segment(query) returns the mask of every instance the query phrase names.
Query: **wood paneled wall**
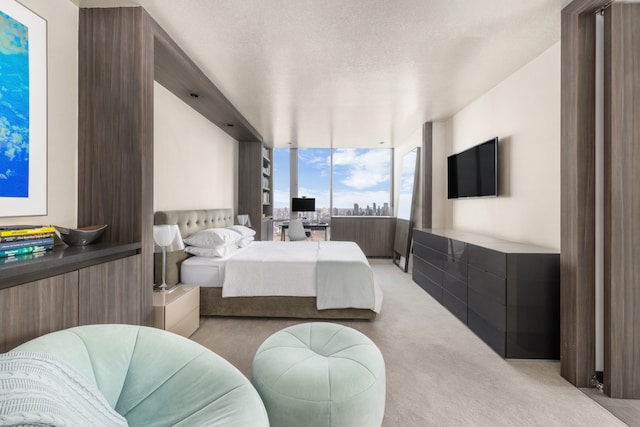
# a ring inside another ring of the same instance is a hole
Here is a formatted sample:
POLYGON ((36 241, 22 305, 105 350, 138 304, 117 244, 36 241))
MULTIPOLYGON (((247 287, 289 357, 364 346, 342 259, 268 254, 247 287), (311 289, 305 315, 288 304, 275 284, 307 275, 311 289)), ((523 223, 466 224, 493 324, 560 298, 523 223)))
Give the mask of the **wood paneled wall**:
MULTIPOLYGON (((615 3, 605 11, 605 86, 604 109, 605 113, 604 222, 604 391, 613 398, 640 398, 640 290, 640 266, 636 249, 640 244, 640 174, 637 166, 640 162, 640 123, 637 117, 640 104, 640 4, 615 3)), ((595 372, 595 70, 595 12, 610 2, 606 0, 575 0, 562 11, 562 86, 561 165, 561 375, 578 387, 588 387, 595 372)))
POLYGON ((151 19, 142 8, 98 8, 80 10, 79 43, 79 125, 78 158, 78 225, 109 224, 102 241, 120 243, 141 242, 141 273, 136 284, 129 279, 130 285, 139 288, 142 310, 140 323, 150 325, 152 321, 153 247, 152 227, 153 223, 153 92, 154 70, 154 38, 151 19))
POLYGON ((395 239, 396 217, 331 217, 331 240, 338 241, 353 241, 358 244, 366 256, 371 257, 392 257, 395 239))
POLYGON ((577 0, 562 10, 561 48, 561 260, 561 375, 578 387, 588 387, 595 372, 595 60, 595 20, 593 11, 605 1, 577 0))
POLYGON ((604 380, 605 392, 612 397, 640 399, 640 265, 638 261, 640 253, 640 33, 640 4, 626 3, 614 3, 605 14, 605 209, 604 221, 605 239, 604 297, 605 301, 604 326, 604 380))

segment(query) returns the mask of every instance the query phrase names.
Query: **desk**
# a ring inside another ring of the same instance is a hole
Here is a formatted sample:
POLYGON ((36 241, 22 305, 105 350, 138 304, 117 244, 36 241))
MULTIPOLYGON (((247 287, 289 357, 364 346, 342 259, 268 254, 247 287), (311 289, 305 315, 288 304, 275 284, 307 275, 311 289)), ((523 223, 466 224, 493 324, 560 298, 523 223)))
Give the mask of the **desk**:
MULTIPOLYGON (((325 242, 327 239, 327 230, 330 224, 326 223, 303 223, 303 227, 306 229, 315 230, 324 230, 325 242)), ((285 239, 285 230, 288 229, 289 223, 287 222, 280 222, 281 236, 281 240, 284 241, 285 239)))

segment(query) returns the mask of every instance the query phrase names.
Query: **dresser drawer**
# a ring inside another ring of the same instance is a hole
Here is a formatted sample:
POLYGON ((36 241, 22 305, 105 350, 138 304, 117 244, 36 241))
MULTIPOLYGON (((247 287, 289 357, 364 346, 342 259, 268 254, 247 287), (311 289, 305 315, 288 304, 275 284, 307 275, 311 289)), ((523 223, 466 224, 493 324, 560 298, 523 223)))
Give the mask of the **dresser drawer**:
POLYGON ((413 234, 413 239, 417 242, 425 246, 442 253, 446 253, 446 238, 423 231, 419 230, 415 230, 413 234))
POLYGON ((506 279, 501 277, 496 276, 491 273, 482 270, 470 265, 468 267, 468 287, 473 289, 486 297, 494 300, 502 305, 506 305, 506 279))
POLYGON ((453 257, 449 254, 444 261, 443 270, 453 276, 462 281, 466 282, 468 274, 468 267, 466 261, 462 261, 453 257))
POLYGON ((419 243, 414 243, 413 248, 413 255, 419 257, 423 260, 435 266, 442 270, 445 258, 445 255, 441 253, 427 247, 419 243))
POLYGON ((414 269, 413 274, 413 280, 430 295, 439 302, 442 303, 442 288, 439 284, 434 282, 424 275, 414 269))
POLYGON ((468 308, 487 321, 493 327, 501 331, 506 332, 506 306, 499 304, 493 299, 488 298, 484 295, 477 292, 470 287, 468 290, 468 308))
POLYGON ((468 258, 468 263, 480 269, 501 277, 506 278, 506 268, 507 262, 506 257, 507 257, 506 253, 494 251, 494 250, 473 245, 469 245, 468 258))
POLYGON ((433 281, 437 283, 441 286, 443 279, 443 270, 439 269, 433 265, 419 258, 414 258, 413 270, 419 272, 433 281))
POLYGON ((462 281, 451 275, 445 272, 443 276, 443 288, 447 291, 466 304, 467 302, 467 285, 466 281, 462 281))
POLYGON ((506 337, 505 332, 497 329, 492 326, 484 319, 476 313, 469 307, 467 314, 467 323, 470 329, 497 353, 502 357, 506 357, 506 337))
POLYGON ((448 309, 452 314, 465 324, 467 323, 467 305, 451 294, 445 290, 443 290, 442 305, 448 309))

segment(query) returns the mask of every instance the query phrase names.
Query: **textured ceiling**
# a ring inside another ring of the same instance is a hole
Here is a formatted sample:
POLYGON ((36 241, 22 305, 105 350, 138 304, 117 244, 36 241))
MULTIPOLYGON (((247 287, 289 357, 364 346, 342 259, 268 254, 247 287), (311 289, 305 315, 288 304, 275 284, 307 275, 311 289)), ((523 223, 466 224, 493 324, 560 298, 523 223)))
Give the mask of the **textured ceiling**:
POLYGON ((73 0, 81 7, 140 5, 164 28, 257 130, 269 145, 287 146, 290 142, 300 147, 353 147, 398 145, 426 121, 445 119, 458 111, 558 41, 560 37, 560 11, 570 0, 279 0, 73 0))

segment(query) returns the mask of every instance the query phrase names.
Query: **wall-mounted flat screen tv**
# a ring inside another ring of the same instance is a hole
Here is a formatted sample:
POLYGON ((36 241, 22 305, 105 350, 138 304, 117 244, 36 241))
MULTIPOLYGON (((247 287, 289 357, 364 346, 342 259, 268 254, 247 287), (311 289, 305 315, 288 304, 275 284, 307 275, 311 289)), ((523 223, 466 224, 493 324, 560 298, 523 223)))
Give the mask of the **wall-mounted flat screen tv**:
POLYGON ((293 212, 315 212, 315 198, 292 198, 292 206, 291 208, 293 212))
POLYGON ((471 197, 498 197, 498 139, 497 137, 490 140, 448 157, 448 198, 451 199, 471 197))

